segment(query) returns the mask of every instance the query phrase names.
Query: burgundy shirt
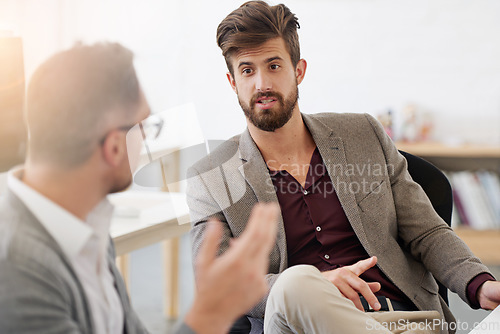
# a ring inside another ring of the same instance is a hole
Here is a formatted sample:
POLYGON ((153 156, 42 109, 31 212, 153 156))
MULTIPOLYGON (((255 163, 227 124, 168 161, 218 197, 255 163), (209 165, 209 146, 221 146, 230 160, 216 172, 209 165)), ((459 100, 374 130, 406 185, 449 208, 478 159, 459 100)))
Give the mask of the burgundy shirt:
MULTIPOLYGON (((308 264, 316 267, 321 271, 328 271, 339 267, 353 264, 369 257, 356 235, 345 214, 317 147, 312 156, 304 187, 290 174, 285 170, 269 172, 280 204, 286 236, 288 255, 288 265, 308 264)), ((381 290, 375 295, 381 295, 397 301, 411 303, 409 299, 391 282, 379 268, 375 266, 364 273, 359 277, 368 282, 377 282, 381 283, 381 290)), ((488 274, 480 274, 471 281, 468 286, 468 296, 470 301, 477 304, 476 291, 484 281, 495 278, 488 274)))

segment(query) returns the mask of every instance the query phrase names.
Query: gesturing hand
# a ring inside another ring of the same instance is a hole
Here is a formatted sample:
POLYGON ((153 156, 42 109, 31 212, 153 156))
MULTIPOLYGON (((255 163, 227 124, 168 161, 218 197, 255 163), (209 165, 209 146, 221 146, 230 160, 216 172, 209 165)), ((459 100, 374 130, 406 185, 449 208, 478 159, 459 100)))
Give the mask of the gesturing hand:
POLYGON ((359 261, 352 265, 339 268, 330 271, 322 272, 323 276, 325 277, 337 287, 343 296, 351 300, 357 308, 363 311, 363 308, 359 296, 360 293, 371 306, 375 310, 379 310, 381 306, 378 301, 374 293, 380 290, 381 286, 379 282, 366 282, 362 279, 359 276, 377 263, 377 259, 374 255, 373 257, 359 261))
POLYGON ((237 318, 256 304, 268 292, 268 286, 265 277, 268 268, 269 256, 276 237, 277 229, 277 219, 279 208, 277 204, 257 204, 252 211, 246 229, 240 237, 232 242, 228 250, 220 256, 216 256, 222 233, 220 222, 210 220, 196 263, 196 272, 197 294, 191 310, 186 316, 185 321, 190 327, 198 333, 220 333, 227 332, 232 324, 237 318))

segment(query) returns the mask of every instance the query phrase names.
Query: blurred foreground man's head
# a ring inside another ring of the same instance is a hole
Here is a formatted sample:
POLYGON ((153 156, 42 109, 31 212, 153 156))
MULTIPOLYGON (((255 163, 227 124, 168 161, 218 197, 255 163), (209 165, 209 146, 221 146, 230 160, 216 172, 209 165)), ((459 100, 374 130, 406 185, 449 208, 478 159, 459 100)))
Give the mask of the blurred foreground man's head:
MULTIPOLYGON (((55 55, 40 66, 33 75, 28 88, 26 110, 29 135, 28 151, 26 165, 27 171, 35 165, 38 169, 47 170, 70 171, 87 170, 102 182, 102 194, 122 190, 130 184, 131 176, 126 143, 127 131, 149 115, 149 108, 139 84, 133 64, 133 53, 117 43, 104 43, 90 46, 79 45, 55 55)), ((136 156, 141 145, 137 144, 136 152, 128 152, 136 156)))

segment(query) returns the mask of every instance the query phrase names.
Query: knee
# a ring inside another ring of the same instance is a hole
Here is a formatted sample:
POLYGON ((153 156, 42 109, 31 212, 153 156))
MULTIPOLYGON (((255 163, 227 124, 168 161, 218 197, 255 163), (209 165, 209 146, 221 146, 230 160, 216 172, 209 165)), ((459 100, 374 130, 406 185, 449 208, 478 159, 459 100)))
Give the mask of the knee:
POLYGON ((309 265, 297 265, 287 269, 281 273, 279 277, 275 283, 273 289, 276 287, 277 290, 294 291, 298 289, 302 289, 307 288, 310 284, 310 282, 315 280, 321 274, 317 268, 313 266, 309 265))
POLYGON ((295 303, 299 304, 313 300, 317 297, 322 298, 326 286, 331 291, 341 294, 335 286, 324 278, 321 273, 316 267, 309 265, 298 265, 289 268, 282 272, 274 284, 270 292, 269 298, 285 301, 288 303, 295 303))

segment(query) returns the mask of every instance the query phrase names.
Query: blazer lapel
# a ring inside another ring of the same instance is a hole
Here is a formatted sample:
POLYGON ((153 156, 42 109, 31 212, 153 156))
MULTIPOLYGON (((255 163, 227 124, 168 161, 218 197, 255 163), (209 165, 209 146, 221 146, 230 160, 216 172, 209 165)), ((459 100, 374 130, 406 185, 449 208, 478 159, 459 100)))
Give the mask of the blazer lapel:
POLYGON ((362 224, 354 192, 350 190, 351 179, 348 172, 347 174, 348 166, 343 143, 342 138, 336 137, 333 130, 323 123, 310 115, 302 114, 303 119, 311 134, 322 157, 343 209, 354 231, 363 245, 369 244, 362 224))
MULTIPOLYGON (((273 202, 278 203, 278 199, 271 179, 269 175, 268 169, 257 146, 251 137, 248 129, 241 134, 239 146, 240 158, 242 160, 242 164, 238 169, 256 196, 258 202, 273 202)), ((287 266, 287 259, 286 238, 282 216, 280 212, 278 219, 278 233, 276 241, 280 256, 280 267, 284 270, 287 266)))

